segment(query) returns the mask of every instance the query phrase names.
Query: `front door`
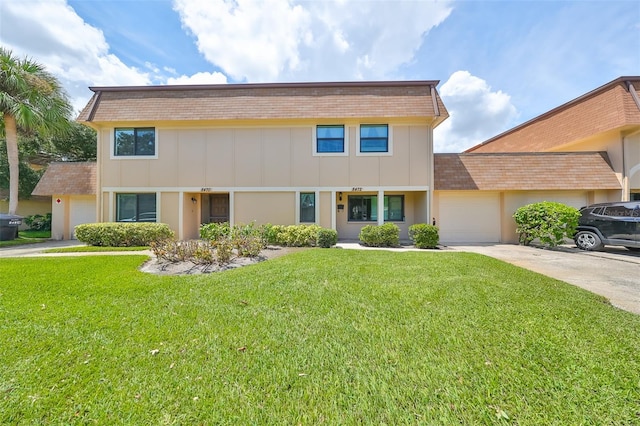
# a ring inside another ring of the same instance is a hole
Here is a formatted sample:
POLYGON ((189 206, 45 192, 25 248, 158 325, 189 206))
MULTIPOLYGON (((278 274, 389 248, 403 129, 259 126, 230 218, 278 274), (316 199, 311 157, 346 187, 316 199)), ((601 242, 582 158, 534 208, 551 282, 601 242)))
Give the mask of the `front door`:
POLYGON ((229 194, 211 194, 209 198, 210 206, 210 213, 209 222, 217 223, 228 222, 230 218, 229 215, 230 211, 229 204, 229 194))

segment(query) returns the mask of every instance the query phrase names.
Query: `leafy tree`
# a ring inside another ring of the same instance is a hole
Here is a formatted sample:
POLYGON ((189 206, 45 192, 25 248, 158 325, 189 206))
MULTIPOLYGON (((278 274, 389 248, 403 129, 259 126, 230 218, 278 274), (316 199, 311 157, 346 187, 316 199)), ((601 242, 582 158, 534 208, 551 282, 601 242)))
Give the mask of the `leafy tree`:
POLYGON ((65 135, 53 135, 49 141, 49 147, 43 151, 50 153, 58 160, 67 161, 95 161, 97 156, 97 142, 96 131, 86 126, 72 121, 69 133, 65 135))
POLYGON ((72 108, 66 95, 57 79, 51 74, 45 70, 43 66, 28 58, 21 59, 14 56, 12 52, 0 46, 0 113, 2 117, 2 133, 5 138, 9 171, 9 214, 15 214, 18 204, 19 176, 18 130, 35 131, 43 135, 62 133, 68 129, 72 108))
POLYGON ((42 136, 36 133, 28 134, 18 134, 21 136, 20 147, 20 152, 26 159, 31 160, 38 158, 46 158, 50 161, 95 161, 97 153, 97 142, 95 130, 81 124, 71 121, 67 132, 63 134, 56 134, 49 136, 42 136))

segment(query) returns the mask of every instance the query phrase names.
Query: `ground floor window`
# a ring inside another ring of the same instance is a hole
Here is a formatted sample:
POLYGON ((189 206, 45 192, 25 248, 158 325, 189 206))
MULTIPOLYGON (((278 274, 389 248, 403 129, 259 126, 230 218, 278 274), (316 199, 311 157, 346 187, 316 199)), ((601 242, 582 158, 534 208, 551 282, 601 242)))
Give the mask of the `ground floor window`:
MULTIPOLYGON (((378 221, 378 199, 377 195, 357 195, 348 197, 348 221, 378 221)), ((404 221, 404 195, 384 195, 384 221, 404 221)))
POLYGON ((116 195, 116 221, 121 222, 156 222, 156 193, 142 193, 138 194, 132 193, 120 193, 116 195))
POLYGON ((630 195, 630 201, 640 201, 640 192, 632 192, 630 195))
POLYGON ((315 223, 316 219, 315 218, 315 193, 300 193, 300 223, 315 223))

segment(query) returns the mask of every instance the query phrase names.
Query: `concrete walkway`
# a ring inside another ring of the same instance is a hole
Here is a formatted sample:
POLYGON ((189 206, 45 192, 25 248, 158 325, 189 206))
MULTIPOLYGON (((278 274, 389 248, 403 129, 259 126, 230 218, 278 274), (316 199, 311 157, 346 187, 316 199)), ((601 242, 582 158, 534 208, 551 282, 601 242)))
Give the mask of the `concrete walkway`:
MULTIPOLYGON (((431 251, 429 253, 443 253, 452 251, 463 251, 476 253, 488 256, 564 281, 605 297, 615 306, 640 315, 640 253, 629 251, 623 248, 607 248, 601 252, 586 252, 569 245, 548 249, 507 244, 457 244, 443 247, 443 250, 431 251)), ((44 253, 47 249, 83 245, 76 240, 69 241, 51 241, 43 243, 13 247, 0 248, 0 258, 6 257, 69 256, 104 255, 104 252, 86 253, 70 253, 52 254, 44 253)), ((391 249, 385 248, 366 248, 355 242, 340 242, 337 246, 346 249, 408 251, 422 251, 409 246, 391 249)), ((109 252, 113 255, 152 254, 148 251, 136 252, 125 252, 109 252)))
POLYGON ((50 253, 45 252, 50 249, 84 246, 86 245, 76 240, 63 240, 61 241, 51 240, 45 242, 6 247, 0 248, 0 258, 9 257, 55 257, 111 255, 151 254, 149 250, 137 251, 122 251, 104 252, 50 253))

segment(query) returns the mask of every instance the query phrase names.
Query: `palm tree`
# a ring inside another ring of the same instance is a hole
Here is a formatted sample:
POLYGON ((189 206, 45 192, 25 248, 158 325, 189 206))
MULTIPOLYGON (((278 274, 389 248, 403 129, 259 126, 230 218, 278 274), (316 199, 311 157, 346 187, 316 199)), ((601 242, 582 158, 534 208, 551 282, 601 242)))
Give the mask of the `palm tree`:
POLYGON ((43 66, 27 58, 21 59, 15 57, 10 50, 0 47, 0 112, 2 120, 0 124, 0 131, 4 133, 7 146, 7 155, 9 166, 9 177, 10 183, 9 214, 15 214, 18 204, 19 161, 18 156, 18 129, 26 132, 37 131, 43 134, 54 134, 65 131, 68 127, 72 108, 65 93, 57 79, 51 74, 45 70, 43 66))

